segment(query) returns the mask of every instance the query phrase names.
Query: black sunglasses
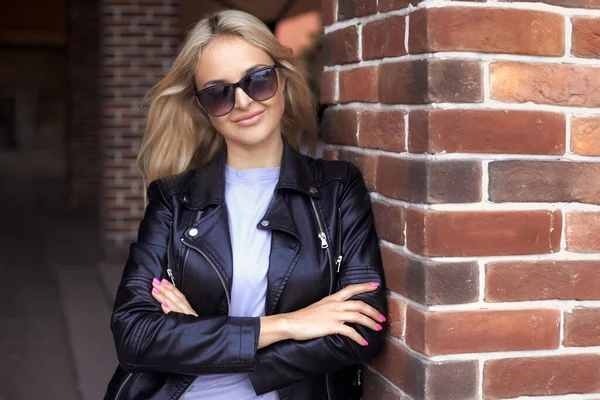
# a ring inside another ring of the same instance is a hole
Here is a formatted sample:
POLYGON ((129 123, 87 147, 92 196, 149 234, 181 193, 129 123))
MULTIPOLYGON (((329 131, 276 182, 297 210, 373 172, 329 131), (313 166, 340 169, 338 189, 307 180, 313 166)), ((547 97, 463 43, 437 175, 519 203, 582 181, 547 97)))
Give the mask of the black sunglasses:
POLYGON ((275 95, 278 89, 278 82, 276 70, 277 64, 259 69, 244 76, 239 82, 232 84, 217 84, 197 92, 194 81, 194 94, 205 111, 213 116, 218 117, 228 114, 235 107, 235 90, 239 87, 252 99, 258 101, 266 101, 275 95))

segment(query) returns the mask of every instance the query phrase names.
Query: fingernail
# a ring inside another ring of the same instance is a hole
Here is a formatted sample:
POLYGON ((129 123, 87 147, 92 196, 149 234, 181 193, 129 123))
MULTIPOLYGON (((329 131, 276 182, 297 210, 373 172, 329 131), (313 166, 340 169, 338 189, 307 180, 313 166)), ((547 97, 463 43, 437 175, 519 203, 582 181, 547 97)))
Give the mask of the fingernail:
POLYGON ((159 285, 162 283, 156 278, 154 278, 153 281, 155 284, 159 285))
POLYGON ((384 328, 379 324, 376 324, 377 329, 380 331, 384 328))
POLYGON ((168 280, 164 279, 163 278, 162 283, 166 285, 170 285, 170 282, 168 280))
POLYGON ((371 286, 374 287, 379 287, 380 285, 380 283, 376 282, 371 282, 371 286))
POLYGON ((152 292, 156 294, 160 294, 160 291, 155 288, 154 289, 153 287, 152 292))
POLYGON ((381 321, 384 322, 387 320, 385 316, 383 314, 379 314, 381 315, 379 316, 381 321))
POLYGON ((162 303, 164 307, 168 307, 168 305, 166 301, 162 301, 164 302, 162 303))
POLYGON ((363 339, 363 345, 366 346, 368 345, 368 342, 367 341, 363 339))

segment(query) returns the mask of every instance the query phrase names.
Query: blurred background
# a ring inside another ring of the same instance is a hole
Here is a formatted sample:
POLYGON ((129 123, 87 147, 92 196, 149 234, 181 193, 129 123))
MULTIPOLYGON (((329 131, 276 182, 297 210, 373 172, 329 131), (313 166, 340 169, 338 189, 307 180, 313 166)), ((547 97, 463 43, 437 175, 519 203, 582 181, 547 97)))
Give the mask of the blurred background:
POLYGON ((321 0, 21 0, 4 3, 0 15, 0 212, 3 221, 0 242, 0 263, 5 280, 4 289, 0 291, 0 380, 2 400, 39 399, 100 399, 116 364, 109 322, 114 295, 130 242, 134 240, 138 224, 143 212, 143 188, 134 164, 144 126, 143 95, 163 76, 174 57, 187 29, 206 13, 225 8, 236 8, 252 13, 265 21, 282 43, 291 48, 309 72, 309 81, 318 99, 321 68, 320 43, 322 29, 321 0))

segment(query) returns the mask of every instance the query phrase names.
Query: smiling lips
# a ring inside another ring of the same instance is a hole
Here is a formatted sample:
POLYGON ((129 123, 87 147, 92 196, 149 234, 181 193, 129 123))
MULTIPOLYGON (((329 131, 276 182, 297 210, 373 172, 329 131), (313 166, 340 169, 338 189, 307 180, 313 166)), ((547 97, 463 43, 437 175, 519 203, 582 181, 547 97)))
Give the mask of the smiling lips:
POLYGON ((234 121, 236 124, 244 126, 248 126, 253 125, 260 121, 264 112, 264 110, 247 114, 242 116, 234 121))

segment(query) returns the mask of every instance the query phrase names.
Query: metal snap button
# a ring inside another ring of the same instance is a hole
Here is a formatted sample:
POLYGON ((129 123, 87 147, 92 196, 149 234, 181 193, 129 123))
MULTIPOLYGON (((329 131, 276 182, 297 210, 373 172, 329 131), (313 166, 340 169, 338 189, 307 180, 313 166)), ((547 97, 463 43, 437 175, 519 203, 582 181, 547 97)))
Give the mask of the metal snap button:
POLYGON ((310 187, 309 190, 310 193, 314 194, 318 192, 318 190, 314 187, 310 187))
POLYGON ((270 222, 267 220, 265 220, 260 223, 261 225, 261 226, 265 227, 269 226, 270 222))
POLYGON ((189 230, 188 233, 190 236, 194 237, 198 234, 198 230, 195 228, 193 228, 189 230))

